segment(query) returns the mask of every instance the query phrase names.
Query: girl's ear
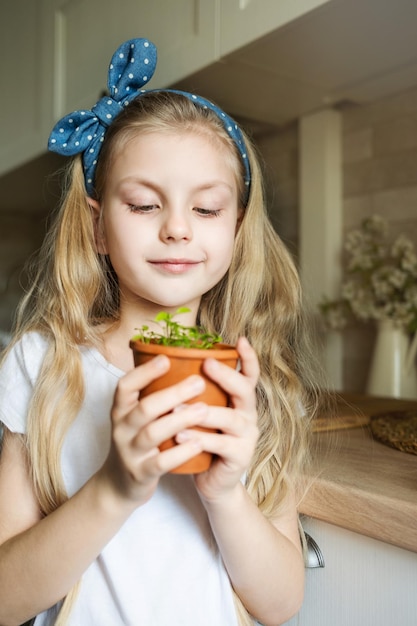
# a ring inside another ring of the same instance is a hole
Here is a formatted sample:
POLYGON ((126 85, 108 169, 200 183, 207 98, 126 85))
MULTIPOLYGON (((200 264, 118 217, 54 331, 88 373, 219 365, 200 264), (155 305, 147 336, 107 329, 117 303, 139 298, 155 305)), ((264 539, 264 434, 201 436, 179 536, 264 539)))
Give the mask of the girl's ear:
POLYGON ((87 197, 87 201, 89 205, 91 212, 93 221, 94 235, 97 252, 104 255, 107 254, 107 249, 106 240, 103 227, 101 208, 100 204, 97 200, 87 197))

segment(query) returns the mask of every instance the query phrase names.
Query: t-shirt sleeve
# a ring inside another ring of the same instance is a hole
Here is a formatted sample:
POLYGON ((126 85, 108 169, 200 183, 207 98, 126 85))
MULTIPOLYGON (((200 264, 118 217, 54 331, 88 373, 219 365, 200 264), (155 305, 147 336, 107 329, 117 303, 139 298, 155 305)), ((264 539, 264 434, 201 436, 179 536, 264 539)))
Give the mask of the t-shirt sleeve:
POLYGON ((14 345, 8 354, 0 370, 0 421, 12 432, 25 434, 27 427, 27 415, 34 388, 46 350, 47 345, 45 339, 36 333, 26 333, 19 342, 14 345))

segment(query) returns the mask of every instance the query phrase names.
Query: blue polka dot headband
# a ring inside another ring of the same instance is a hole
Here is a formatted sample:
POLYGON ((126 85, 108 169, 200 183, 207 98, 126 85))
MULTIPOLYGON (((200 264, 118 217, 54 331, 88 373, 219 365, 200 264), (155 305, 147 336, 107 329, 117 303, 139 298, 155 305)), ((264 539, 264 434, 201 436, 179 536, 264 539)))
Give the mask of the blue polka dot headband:
MULTIPOLYGON (((147 92, 142 88, 152 77, 156 68, 157 54, 155 45, 146 39, 138 38, 124 42, 115 52, 110 63, 107 82, 109 95, 103 97, 89 110, 78 110, 62 118, 54 127, 49 137, 48 146, 49 150, 65 156, 70 156, 83 153, 84 176, 87 193, 93 194, 95 170, 102 143, 107 129, 118 114, 136 97, 147 92)), ((200 107, 210 109, 215 113, 234 142, 242 159, 245 173, 246 198, 249 194, 251 177, 249 161, 242 133, 236 122, 217 106, 206 99, 190 93, 176 90, 163 89, 154 91, 172 92, 183 95, 200 107)))

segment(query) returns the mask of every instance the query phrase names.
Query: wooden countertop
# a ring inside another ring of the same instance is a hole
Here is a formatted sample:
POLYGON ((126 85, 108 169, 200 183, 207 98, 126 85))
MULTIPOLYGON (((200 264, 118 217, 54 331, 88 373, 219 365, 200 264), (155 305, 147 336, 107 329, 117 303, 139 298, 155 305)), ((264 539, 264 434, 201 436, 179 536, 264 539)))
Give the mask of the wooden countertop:
MULTIPOLYGON (((309 478, 310 486, 300 506, 301 513, 412 551, 417 552, 417 455, 397 450, 375 440, 366 423, 356 427, 324 432, 322 428, 314 436, 313 464, 309 478)), ((347 406, 360 418, 391 410, 417 409, 417 402, 373 397, 354 394, 340 394, 344 404, 338 402, 337 411, 342 407, 342 418, 347 406)))

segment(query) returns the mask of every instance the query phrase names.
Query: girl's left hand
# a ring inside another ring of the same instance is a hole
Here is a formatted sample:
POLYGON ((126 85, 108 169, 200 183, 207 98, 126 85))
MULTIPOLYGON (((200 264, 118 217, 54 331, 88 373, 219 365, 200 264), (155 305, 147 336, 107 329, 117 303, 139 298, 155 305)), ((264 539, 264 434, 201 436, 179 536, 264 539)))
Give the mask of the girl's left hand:
POLYGON ((195 475, 195 482, 202 499, 208 502, 222 498, 240 482, 252 459, 258 438, 256 399, 255 390, 259 375, 259 366, 256 354, 246 339, 242 336, 236 344, 242 366, 239 372, 213 359, 205 359, 204 372, 228 393, 230 400, 230 407, 209 407, 208 414, 202 425, 216 429, 220 433, 209 433, 198 431, 183 431, 177 435, 177 441, 181 442, 191 437, 197 437, 201 442, 203 449, 216 455, 209 470, 201 474, 195 475))

